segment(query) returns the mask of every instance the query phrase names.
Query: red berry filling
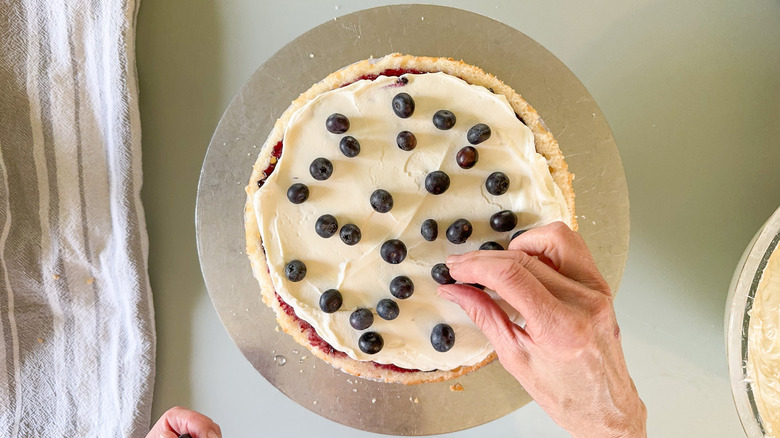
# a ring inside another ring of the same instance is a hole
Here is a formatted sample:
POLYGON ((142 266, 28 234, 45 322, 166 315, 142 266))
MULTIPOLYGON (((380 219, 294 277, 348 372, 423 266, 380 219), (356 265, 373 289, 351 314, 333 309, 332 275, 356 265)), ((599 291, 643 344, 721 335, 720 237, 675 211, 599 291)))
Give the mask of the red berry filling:
MULTIPOLYGON (((310 345, 330 355, 337 357, 345 357, 346 353, 337 350, 319 336, 311 325, 298 317, 295 313, 293 308, 282 299, 278 294, 275 294, 277 301, 282 309, 286 314, 294 319, 300 328, 301 332, 305 334, 310 345)), ((379 368, 402 373, 415 372, 420 370, 406 369, 390 364, 381 364, 371 361, 373 365, 379 368)))

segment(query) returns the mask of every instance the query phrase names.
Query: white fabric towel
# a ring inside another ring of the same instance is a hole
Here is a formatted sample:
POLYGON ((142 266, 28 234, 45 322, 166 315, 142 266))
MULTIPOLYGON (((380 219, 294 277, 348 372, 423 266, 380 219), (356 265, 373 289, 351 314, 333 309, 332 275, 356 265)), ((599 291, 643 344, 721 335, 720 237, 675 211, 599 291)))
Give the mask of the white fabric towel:
POLYGON ((135 67, 135 22, 138 4, 136 0, 0 0, 0 437, 73 437, 144 436, 149 429, 154 373, 155 341, 152 300, 147 271, 148 242, 140 196, 142 170, 137 78, 135 67))

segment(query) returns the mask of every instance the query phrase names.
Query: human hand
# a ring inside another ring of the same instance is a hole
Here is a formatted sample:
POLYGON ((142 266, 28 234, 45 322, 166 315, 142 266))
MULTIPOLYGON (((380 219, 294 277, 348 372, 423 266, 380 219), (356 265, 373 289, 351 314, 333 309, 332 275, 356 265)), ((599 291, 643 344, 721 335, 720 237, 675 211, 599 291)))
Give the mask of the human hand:
POLYGON ((483 291, 465 284, 441 285, 437 291, 441 296, 460 305, 489 339, 505 369, 513 375, 552 419, 575 437, 645 437, 647 413, 627 369, 621 345, 620 331, 615 316, 610 288, 600 274, 582 237, 560 222, 525 232, 513 240, 506 251, 478 251, 448 257, 446 263, 452 277, 459 282, 481 284, 495 291, 504 300, 522 314, 527 323, 521 327, 512 322, 501 308, 483 291))
POLYGON ((145 438, 178 438, 183 435, 188 435, 192 438, 222 438, 221 428, 208 417, 195 411, 180 407, 173 407, 164 413, 150 431, 145 438))

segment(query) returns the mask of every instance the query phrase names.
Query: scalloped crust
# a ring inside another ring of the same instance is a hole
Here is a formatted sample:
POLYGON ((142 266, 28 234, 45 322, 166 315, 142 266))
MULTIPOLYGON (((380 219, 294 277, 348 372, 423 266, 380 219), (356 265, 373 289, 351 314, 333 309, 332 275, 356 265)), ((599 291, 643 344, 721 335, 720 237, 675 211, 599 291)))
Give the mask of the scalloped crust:
POLYGON ((274 310, 281 329, 292 336, 298 343, 308 348, 315 356, 352 375, 381 381, 411 384, 449 380, 473 371, 493 361, 497 357, 493 352, 477 365, 445 371, 400 370, 370 362, 357 361, 340 352, 322 347, 321 343, 312 341, 313 328, 307 323, 287 312, 280 302, 271 281, 253 206, 253 197, 258 188, 257 181, 263 178, 263 172, 271 162, 273 146, 283 139, 284 130, 292 114, 316 96, 353 82, 367 75, 378 75, 387 70, 416 70, 422 72, 443 72, 460 78, 471 84, 483 86, 505 96, 515 111, 532 131, 537 152, 546 158, 554 181, 561 189, 570 212, 572 228, 577 230, 572 183, 574 175, 569 172, 557 142, 538 114, 518 93, 495 77, 474 66, 448 58, 420 57, 395 53, 379 58, 372 58, 352 64, 331 74, 299 96, 284 112, 276 122, 261 150, 246 188, 247 200, 245 207, 245 226, 247 249, 253 272, 260 285, 263 302, 274 310))

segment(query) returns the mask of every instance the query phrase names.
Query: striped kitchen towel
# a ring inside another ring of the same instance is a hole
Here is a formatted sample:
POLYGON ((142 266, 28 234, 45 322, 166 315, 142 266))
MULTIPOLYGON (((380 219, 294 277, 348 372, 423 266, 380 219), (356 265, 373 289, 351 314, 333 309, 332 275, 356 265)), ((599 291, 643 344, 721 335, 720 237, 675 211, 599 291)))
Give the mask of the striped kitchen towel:
POLYGON ((134 47, 137 0, 99 1, 83 0, 0 0, 0 437, 86 437, 145 436, 149 429, 154 373, 155 339, 152 300, 147 271, 148 244, 141 200, 141 137, 134 47))

